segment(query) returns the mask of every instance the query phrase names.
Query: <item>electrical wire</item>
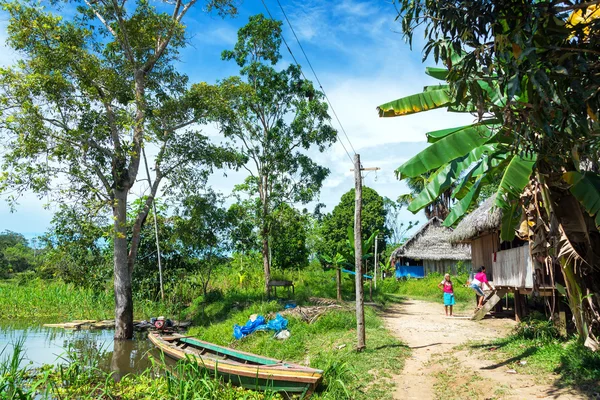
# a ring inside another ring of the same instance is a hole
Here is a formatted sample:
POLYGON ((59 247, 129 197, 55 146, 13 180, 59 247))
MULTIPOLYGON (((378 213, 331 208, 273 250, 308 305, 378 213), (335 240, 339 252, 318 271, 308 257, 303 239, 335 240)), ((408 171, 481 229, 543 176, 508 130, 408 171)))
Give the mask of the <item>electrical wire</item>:
POLYGON ((326 99, 344 134, 350 145, 355 155, 356 152, 342 124, 331 102, 326 94, 324 89, 303 47, 300 42, 298 37, 284 9, 279 0, 276 0, 290 28, 310 68, 314 75, 316 80, 326 99))
MULTIPOLYGON (((340 120, 324 90, 305 52, 300 44, 300 47, 313 73, 314 74, 318 84, 323 93, 326 100, 333 112, 344 134, 354 153, 356 153, 342 125, 340 120)), ((341 144, 351 163, 354 165, 354 161, 346 147, 340 137, 336 129, 336 135, 338 138, 338 142, 341 144)), ((283 34, 281 36, 284 43, 293 60, 296 65, 300 65, 293 53, 287 42, 283 34)), ((261 1, 267 12, 271 20, 275 21, 267 5, 264 0, 261 1)), ((284 15, 298 43, 300 43, 284 11, 284 15)), ((301 73, 305 80, 309 81, 308 79, 301 68, 301 73)), ((279 5, 283 12, 283 9, 279 3, 279 5)))

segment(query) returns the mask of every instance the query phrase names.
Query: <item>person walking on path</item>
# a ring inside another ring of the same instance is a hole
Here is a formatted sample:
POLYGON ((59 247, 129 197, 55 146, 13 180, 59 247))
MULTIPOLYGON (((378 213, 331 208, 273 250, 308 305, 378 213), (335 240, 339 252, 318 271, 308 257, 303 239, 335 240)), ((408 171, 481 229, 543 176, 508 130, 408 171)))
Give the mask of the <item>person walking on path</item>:
POLYGON ((444 280, 438 284, 438 288, 440 288, 443 292, 443 296, 446 316, 453 316, 453 306, 455 303, 453 288, 453 284, 450 277, 450 274, 446 273, 444 277, 444 280))
POLYGON ((477 271, 477 272, 472 280, 469 285, 476 293, 478 297, 478 303, 477 310, 481 309, 483 306, 483 302, 485 295, 482 288, 485 283, 490 290, 494 290, 493 286, 491 286, 487 278, 485 271, 485 267, 481 266, 477 271))

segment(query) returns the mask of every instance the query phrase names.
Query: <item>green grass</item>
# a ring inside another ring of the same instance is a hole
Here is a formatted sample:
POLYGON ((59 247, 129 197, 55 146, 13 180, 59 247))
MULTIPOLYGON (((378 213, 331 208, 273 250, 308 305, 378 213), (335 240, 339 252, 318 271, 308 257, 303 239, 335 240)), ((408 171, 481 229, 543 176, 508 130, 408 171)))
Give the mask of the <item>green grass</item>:
POLYGON ((83 358, 69 351, 62 357, 69 362, 56 366, 46 365, 38 369, 32 369, 29 365, 19 366, 23 358, 23 342, 14 343, 12 354, 3 355, 4 351, 0 351, 0 399, 7 400, 76 399, 89 400, 93 399, 150 400, 160 399, 175 400, 221 399, 226 400, 260 400, 283 399, 278 393, 256 392, 237 388, 213 378, 200 369, 198 365, 182 362, 173 367, 167 366, 163 360, 153 360, 153 367, 138 375, 127 375, 116 383, 111 374, 102 370, 98 366, 101 354, 96 353, 83 358))
MULTIPOLYGON (((436 273, 432 273, 421 279, 409 279, 397 281, 393 278, 387 279, 380 284, 378 289, 384 293, 397 295, 408 298, 435 302, 443 304, 443 296, 442 291, 438 288, 438 284, 443 280, 443 275, 436 273)), ((468 275, 465 274, 451 277, 454 285, 454 291, 457 309, 463 309, 470 308, 475 306, 475 295, 472 289, 465 287, 468 275)))
MULTIPOLYGON (((75 319, 114 319, 114 298, 113 293, 108 291, 94 292, 93 290, 76 287, 72 284, 66 284, 60 280, 52 281, 36 279, 21 284, 14 281, 0 281, 0 320, 18 322, 26 319, 30 324, 38 322, 65 322, 75 319)), ((134 307, 136 318, 143 319, 153 315, 161 314, 166 311, 166 307, 158 303, 141 299, 134 302, 134 307)))
POLYGON ((558 332, 550 322, 532 320, 519 324, 511 335, 488 343, 476 342, 471 342, 464 347, 497 362, 497 366, 503 366, 515 370, 519 373, 535 375, 537 380, 543 383, 552 384, 558 387, 572 387, 586 393, 597 392, 600 388, 600 353, 591 351, 573 338, 566 339, 558 337, 558 332))
POLYGON ((290 338, 283 341, 275 340, 272 333, 257 332, 236 342, 232 335, 234 323, 243 325, 251 314, 256 313, 266 314, 282 309, 276 302, 255 304, 245 310, 234 312, 224 321, 205 327, 194 327, 188 333, 204 340, 238 349, 289 361, 305 364, 324 370, 324 390, 316 395, 316 399, 362 399, 375 398, 380 399, 391 398, 389 377, 401 370, 405 359, 409 353, 409 349, 394 337, 384 328, 381 320, 371 308, 366 308, 366 325, 367 349, 361 353, 355 352, 356 338, 356 320, 353 310, 334 310, 322 316, 311 325, 297 318, 289 317, 290 338))

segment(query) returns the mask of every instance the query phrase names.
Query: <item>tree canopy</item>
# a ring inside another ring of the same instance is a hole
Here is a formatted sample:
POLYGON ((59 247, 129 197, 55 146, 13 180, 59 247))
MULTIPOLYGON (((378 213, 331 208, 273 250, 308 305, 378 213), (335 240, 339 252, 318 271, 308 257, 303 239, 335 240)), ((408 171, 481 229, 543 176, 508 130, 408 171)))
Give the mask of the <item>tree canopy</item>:
MULTIPOLYGON (((346 247, 346 241, 348 237, 348 228, 353 228, 355 204, 355 189, 351 189, 342 196, 339 204, 335 206, 331 213, 327 214, 323 219, 322 233, 323 239, 319 252, 332 257, 337 253, 344 254, 346 247)), ((380 243, 382 251, 385 246, 385 242, 389 236, 389 232, 386 226, 386 216, 387 212, 384 203, 384 199, 373 189, 365 186, 362 191, 363 195, 362 206, 362 237, 364 243, 377 230, 380 234, 380 243)))
POLYGON ((336 132, 329 124, 328 105, 323 101, 324 95, 315 89, 312 83, 304 78, 299 65, 293 64, 281 69, 276 68, 281 58, 281 22, 268 19, 261 14, 250 17, 248 23, 238 31, 238 41, 232 50, 223 51, 222 59, 235 61, 240 68, 240 75, 224 80, 220 85, 230 111, 223 114, 220 121, 223 133, 233 140, 238 149, 250 161, 244 167, 250 176, 240 188, 253 195, 257 194, 261 205, 256 210, 262 246, 265 280, 266 285, 270 279, 270 239, 275 222, 271 214, 283 203, 307 203, 317 195, 330 170, 315 163, 308 153, 309 150, 323 152, 336 141, 336 132))
MULTIPOLYGON (((213 87, 204 83, 190 85, 187 76, 177 71, 175 61, 186 42, 185 16, 196 1, 159 2, 156 6, 144 0, 116 2, 101 0, 92 2, 71 1, 73 14, 67 15, 62 8, 42 7, 35 1, 7 1, 2 4, 9 15, 8 44, 22 57, 15 65, 0 70, 0 101, 3 105, 0 121, 0 137, 6 145, 0 191, 13 190, 18 194, 28 189, 51 196, 55 200, 80 204, 91 213, 111 212, 113 217, 114 277, 116 326, 115 339, 131 338, 133 333, 133 311, 131 279, 138 252, 141 230, 158 189, 166 176, 172 187, 186 187, 186 183, 203 180, 214 166, 232 165, 240 161, 238 154, 214 145, 195 127, 208 119, 219 109, 213 87), (127 218, 128 194, 136 182, 141 162, 145 160, 144 147, 154 145, 158 152, 151 167, 154 173, 144 205, 130 224, 127 218)), ((226 15, 237 12, 229 0, 206 1, 206 8, 226 15)))

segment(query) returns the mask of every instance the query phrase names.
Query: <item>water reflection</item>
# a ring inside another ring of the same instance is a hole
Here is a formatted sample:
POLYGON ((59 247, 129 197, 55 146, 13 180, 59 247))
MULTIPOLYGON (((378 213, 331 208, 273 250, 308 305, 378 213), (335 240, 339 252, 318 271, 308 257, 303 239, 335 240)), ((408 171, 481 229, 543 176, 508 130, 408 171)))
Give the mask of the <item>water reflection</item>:
POLYGON ((91 364, 94 359, 98 356, 98 367, 107 372, 114 372, 115 379, 119 380, 128 373, 140 373, 152 365, 148 355, 159 358, 160 354, 147 339, 145 332, 138 332, 132 341, 113 341, 114 330, 81 330, 75 331, 53 328, 0 326, 0 350, 5 348, 3 357, 12 352, 12 344, 21 338, 24 340, 25 357, 24 364, 32 363, 32 367, 39 367, 44 364, 66 364, 75 358, 87 365, 91 364))

